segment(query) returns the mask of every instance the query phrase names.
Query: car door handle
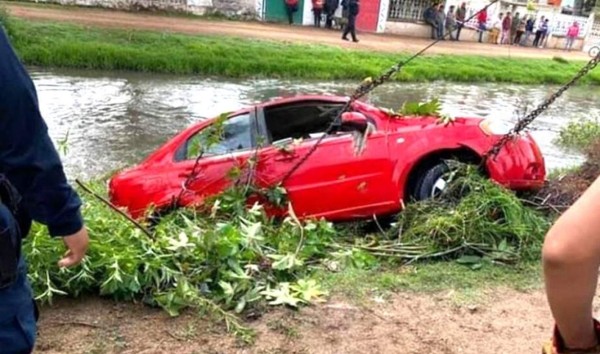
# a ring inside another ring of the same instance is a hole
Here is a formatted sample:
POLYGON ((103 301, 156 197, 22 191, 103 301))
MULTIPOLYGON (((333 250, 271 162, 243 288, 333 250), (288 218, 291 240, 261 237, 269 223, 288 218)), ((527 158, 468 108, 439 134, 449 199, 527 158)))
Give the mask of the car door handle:
MULTIPOLYGON (((188 178, 193 175, 192 174, 194 170, 195 169, 186 169, 186 170, 179 172, 177 176, 181 178, 188 178)), ((195 175, 199 175, 201 171, 196 171, 195 175)))
POLYGON ((281 154, 275 157, 275 161, 289 161, 293 160, 297 158, 297 155, 292 153, 290 154, 281 154))

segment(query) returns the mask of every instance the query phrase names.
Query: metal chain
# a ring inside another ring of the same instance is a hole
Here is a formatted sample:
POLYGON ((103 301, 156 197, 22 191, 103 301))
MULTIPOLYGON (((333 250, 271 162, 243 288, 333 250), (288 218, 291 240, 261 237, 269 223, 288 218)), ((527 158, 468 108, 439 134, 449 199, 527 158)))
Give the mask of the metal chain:
MULTIPOLYGON (((288 172, 282 179, 280 183, 282 184, 292 175, 296 172, 301 165, 305 163, 308 158, 313 154, 328 134, 329 135, 340 123, 341 115, 349 109, 355 101, 366 95, 379 86, 388 81, 406 65, 421 55, 426 51, 447 37, 452 32, 446 32, 442 38, 437 39, 409 58, 396 64, 391 67, 379 77, 373 80, 369 79, 364 80, 349 98, 322 136, 318 139, 312 147, 288 172)), ((466 23, 473 19, 481 13, 500 0, 492 0, 490 3, 467 19, 462 23, 466 23)))
POLYGON ((485 161, 490 157, 495 157, 499 152, 509 141, 513 139, 515 135, 521 132, 539 116, 547 110, 551 104, 553 104, 563 93, 574 85, 578 81, 597 66, 600 62, 600 52, 596 57, 592 58, 569 82, 564 85, 536 108, 519 120, 512 129, 499 140, 494 145, 484 156, 483 161, 485 161))

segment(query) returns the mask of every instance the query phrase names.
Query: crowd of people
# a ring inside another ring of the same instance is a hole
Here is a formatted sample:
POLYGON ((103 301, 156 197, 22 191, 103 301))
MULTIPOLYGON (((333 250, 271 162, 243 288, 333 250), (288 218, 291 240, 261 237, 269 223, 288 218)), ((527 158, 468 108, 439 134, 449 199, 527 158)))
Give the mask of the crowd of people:
MULTIPOLYGON (((324 17, 325 17, 325 28, 333 28, 334 22, 336 20, 343 26, 344 30, 342 37, 343 40, 349 40, 347 35, 351 35, 353 42, 359 42, 356 35, 356 20, 360 10, 360 5, 359 0, 342 0, 341 3, 337 0, 312 0, 312 10, 314 17, 314 26, 320 28, 324 17), (341 4, 342 10, 342 17, 338 19, 335 18, 335 14, 341 4)), ((293 24, 293 19, 294 13, 298 11, 298 0, 285 0, 286 9, 288 17, 289 25, 293 24)))
MULTIPOLYGON (((477 30, 479 34, 478 42, 483 42, 484 34, 488 33, 488 42, 492 44, 529 46, 541 48, 546 46, 549 35, 549 20, 543 16, 538 20, 533 16, 523 15, 517 12, 513 16, 512 12, 501 13, 491 21, 488 21, 487 11, 483 10, 477 16, 477 30)), ((434 4, 426 9, 423 16, 426 23, 431 26, 431 39, 445 40, 447 34, 450 40, 459 41, 462 28, 464 28, 467 14, 466 3, 462 3, 460 7, 450 6, 445 13, 443 4, 434 4)), ((568 28, 565 40, 565 50, 571 50, 575 41, 581 31, 579 25, 576 21, 568 28)))
MULTIPOLYGON (((477 23, 478 41, 482 44, 485 33, 489 43, 501 45, 514 45, 544 48, 549 37, 549 19, 542 15, 539 20, 533 15, 522 15, 518 12, 514 14, 510 12, 501 13, 489 22, 487 11, 483 10, 477 14, 477 23)), ((342 0, 340 5, 339 0, 311 0, 315 27, 320 27, 324 16, 326 28, 332 28, 335 20, 342 25, 344 30, 342 39, 349 40, 347 35, 351 35, 354 42, 358 42, 356 34, 356 20, 360 10, 359 0, 342 0), (342 18, 335 19, 335 14, 341 4, 342 8, 342 18)), ((424 11, 423 17, 425 21, 431 28, 431 39, 445 40, 447 34, 450 41, 460 41, 461 32, 467 21, 467 12, 466 3, 464 2, 458 7, 451 5, 446 12, 443 3, 433 4, 424 11)), ((565 50, 570 51, 580 33, 579 23, 575 20, 568 29, 565 38, 565 50)), ((298 11, 298 0, 284 0, 290 24, 293 24, 293 14, 298 11)))

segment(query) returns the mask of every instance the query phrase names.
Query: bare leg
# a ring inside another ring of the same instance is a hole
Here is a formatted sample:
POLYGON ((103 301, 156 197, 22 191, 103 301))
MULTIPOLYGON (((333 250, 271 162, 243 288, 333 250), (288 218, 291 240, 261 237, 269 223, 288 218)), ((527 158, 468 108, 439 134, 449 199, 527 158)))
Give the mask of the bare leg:
POLYGON ((592 185, 572 207, 562 215, 547 235, 543 250, 543 259, 546 289, 549 303, 558 328, 568 348, 588 348, 596 345, 597 339, 593 329, 592 304, 597 284, 600 261, 600 208, 600 177, 592 185))

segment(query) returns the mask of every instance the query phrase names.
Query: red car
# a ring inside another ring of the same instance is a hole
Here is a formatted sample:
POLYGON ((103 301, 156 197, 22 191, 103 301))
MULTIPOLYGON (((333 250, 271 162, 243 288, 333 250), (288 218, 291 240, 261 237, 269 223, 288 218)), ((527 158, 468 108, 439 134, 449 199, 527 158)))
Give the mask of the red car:
MULTIPOLYGON (((405 201, 426 199, 444 188, 447 168, 443 160, 454 159, 475 164, 508 129, 497 122, 473 118, 457 118, 449 125, 440 125, 435 117, 400 118, 391 116, 386 111, 362 102, 355 102, 348 113, 344 113, 341 126, 324 138, 316 150, 283 184, 296 213, 302 217, 324 217, 334 222, 400 212, 405 201), (373 127, 367 132, 363 151, 357 154, 354 130, 363 130, 368 126, 373 127)), ((278 184, 286 173, 303 158, 328 127, 348 98, 333 96, 304 96, 269 101, 229 115, 223 126, 223 138, 204 152, 196 167, 199 173, 189 186, 192 193, 184 193, 180 199, 181 205, 200 205, 205 197, 221 192, 232 182, 226 175, 235 166, 240 166, 256 155, 257 162, 253 179, 260 187, 278 184)), ((156 211, 168 207, 181 193, 183 184, 196 164, 197 146, 203 130, 215 123, 216 117, 193 125, 173 138, 153 153, 138 166, 118 173, 109 183, 110 200, 118 206, 126 208, 133 217, 140 217, 152 205, 156 211)), ((530 135, 522 134, 501 150, 496 159, 487 160, 486 170, 488 177, 513 190, 538 189, 545 181, 545 163, 539 148, 530 135)))

